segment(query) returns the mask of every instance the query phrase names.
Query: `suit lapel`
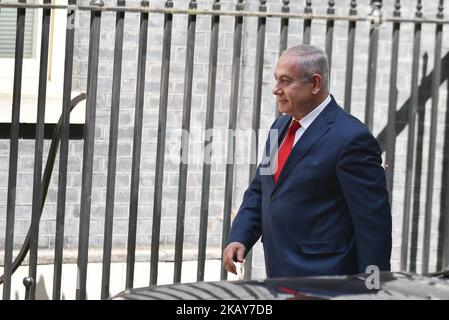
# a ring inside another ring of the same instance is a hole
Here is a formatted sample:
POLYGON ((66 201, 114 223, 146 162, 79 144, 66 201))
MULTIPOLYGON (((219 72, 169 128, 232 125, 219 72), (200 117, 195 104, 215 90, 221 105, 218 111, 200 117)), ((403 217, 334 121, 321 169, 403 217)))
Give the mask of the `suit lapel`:
MULTIPOLYGON (((292 169, 301 161, 312 147, 319 139, 323 135, 330 129, 330 123, 334 121, 338 108, 332 96, 332 100, 305 131, 293 148, 284 166, 277 183, 274 187, 275 188, 281 184, 289 174, 292 169)), ((271 179, 274 185, 273 175, 271 179)))
MULTIPOLYGON (((273 128, 273 129, 278 130, 278 134, 277 145, 269 145, 269 155, 268 166, 273 166, 271 167, 275 168, 275 164, 274 162, 276 159, 276 155, 280 145, 282 142, 292 118, 287 115, 283 115, 285 116, 281 116, 276 124, 273 128)), ((267 176, 268 184, 269 189, 271 194, 271 192, 275 186, 274 181, 272 173, 271 175, 267 176)))
POLYGON ((278 145, 274 147, 278 148, 282 142, 285 135, 291 122, 292 118, 291 116, 284 116, 284 117, 279 119, 279 126, 276 126, 279 131, 278 140, 278 145))

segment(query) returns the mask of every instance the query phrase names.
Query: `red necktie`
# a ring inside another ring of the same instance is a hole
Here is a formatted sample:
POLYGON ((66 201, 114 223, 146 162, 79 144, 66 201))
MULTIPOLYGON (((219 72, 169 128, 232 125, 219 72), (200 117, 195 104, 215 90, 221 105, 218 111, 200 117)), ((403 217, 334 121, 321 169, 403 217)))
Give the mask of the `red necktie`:
POLYGON ((296 132, 301 126, 299 122, 294 120, 290 126, 287 133, 285 138, 278 153, 277 162, 277 169, 273 177, 274 177, 274 182, 277 183, 280 174, 286 161, 288 158, 292 150, 296 132))

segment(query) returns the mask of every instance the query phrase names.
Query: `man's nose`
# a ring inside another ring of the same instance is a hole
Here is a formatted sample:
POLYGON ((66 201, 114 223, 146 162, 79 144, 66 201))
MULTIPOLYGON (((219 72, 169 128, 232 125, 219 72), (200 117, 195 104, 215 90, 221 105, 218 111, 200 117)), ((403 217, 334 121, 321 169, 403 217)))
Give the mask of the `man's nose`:
POLYGON ((272 94, 275 95, 280 95, 281 93, 281 91, 277 84, 278 83, 276 83, 273 88, 272 90, 272 94))

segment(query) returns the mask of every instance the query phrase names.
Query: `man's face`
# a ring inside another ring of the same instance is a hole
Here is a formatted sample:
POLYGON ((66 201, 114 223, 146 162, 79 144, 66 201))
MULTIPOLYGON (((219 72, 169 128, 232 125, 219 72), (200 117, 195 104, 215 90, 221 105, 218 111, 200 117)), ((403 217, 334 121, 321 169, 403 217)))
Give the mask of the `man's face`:
POLYGON ((290 115, 298 117, 305 111, 309 109, 313 98, 312 89, 313 88, 312 83, 304 80, 299 69, 298 61, 298 57, 294 55, 284 55, 280 57, 275 70, 275 78, 276 82, 272 92, 277 98, 279 109, 282 113, 286 113, 290 115))

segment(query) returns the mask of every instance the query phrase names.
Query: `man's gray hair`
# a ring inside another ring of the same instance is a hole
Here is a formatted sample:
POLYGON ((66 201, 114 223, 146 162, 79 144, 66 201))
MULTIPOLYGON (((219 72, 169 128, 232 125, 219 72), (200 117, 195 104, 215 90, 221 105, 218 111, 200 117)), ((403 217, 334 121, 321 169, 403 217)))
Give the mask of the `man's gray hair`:
POLYGON ((309 45, 300 45, 293 47, 289 48, 283 51, 282 55, 292 54, 298 56, 299 60, 299 67, 304 81, 311 81, 314 74, 318 74, 322 76, 323 80, 323 89, 328 91, 329 87, 329 69, 328 58, 325 52, 324 52, 319 48, 315 46, 309 45))

